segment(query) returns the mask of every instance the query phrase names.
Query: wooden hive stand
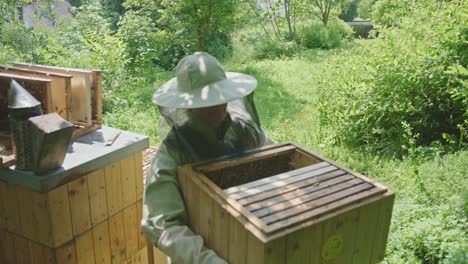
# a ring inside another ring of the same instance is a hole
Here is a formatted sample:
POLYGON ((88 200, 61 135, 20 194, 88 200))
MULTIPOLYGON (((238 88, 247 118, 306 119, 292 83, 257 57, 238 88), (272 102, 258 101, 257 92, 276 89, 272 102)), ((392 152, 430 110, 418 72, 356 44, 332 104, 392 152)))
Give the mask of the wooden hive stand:
POLYGON ((394 193, 382 185, 344 167, 332 161, 292 143, 273 145, 250 151, 241 157, 229 157, 212 161, 186 165, 178 168, 178 175, 193 230, 202 235, 208 247, 213 249, 231 264, 256 263, 281 264, 324 263, 377 263, 383 259, 389 229, 394 197, 394 193))

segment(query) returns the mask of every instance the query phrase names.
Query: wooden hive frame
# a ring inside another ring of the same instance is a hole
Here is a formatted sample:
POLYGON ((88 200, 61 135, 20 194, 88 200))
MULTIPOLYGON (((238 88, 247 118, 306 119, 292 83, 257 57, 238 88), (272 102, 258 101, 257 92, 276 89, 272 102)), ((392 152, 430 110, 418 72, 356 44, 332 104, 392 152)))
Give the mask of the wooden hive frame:
POLYGON ((339 263, 375 263, 383 259, 393 203, 394 193, 382 185, 367 178, 315 153, 306 150, 292 143, 284 143, 265 147, 247 152, 245 156, 187 165, 178 168, 178 175, 193 230, 202 235, 208 247, 213 248, 218 254, 232 263, 320 263, 324 262, 339 263), (279 168, 276 173, 249 180, 242 179, 246 173, 255 173, 258 168, 251 169, 259 164, 279 168), (233 176, 239 178, 244 182, 237 186, 228 180, 216 180, 233 176), (289 157, 286 163, 290 168, 278 165, 283 157, 289 157), (264 164, 268 159, 273 162, 264 164))
POLYGON ((102 121, 102 100, 101 96, 102 82, 102 72, 98 70, 90 70, 70 68, 57 67, 34 64, 30 64, 16 62, 12 64, 18 68, 38 71, 42 71, 60 74, 72 75, 71 83, 70 110, 71 114, 68 120, 73 123, 81 126, 86 129, 81 131, 80 135, 93 131, 101 127, 102 121))

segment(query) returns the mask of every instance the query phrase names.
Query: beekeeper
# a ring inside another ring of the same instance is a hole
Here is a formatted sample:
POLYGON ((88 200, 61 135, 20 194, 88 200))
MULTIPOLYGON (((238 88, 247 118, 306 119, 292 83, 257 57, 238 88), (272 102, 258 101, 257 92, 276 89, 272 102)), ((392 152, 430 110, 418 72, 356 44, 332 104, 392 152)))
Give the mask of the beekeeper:
POLYGON ((225 71, 217 59, 205 52, 197 52, 183 58, 176 67, 176 77, 165 83, 154 94, 153 101, 158 107, 162 116, 159 130, 162 143, 155 156, 147 176, 144 197, 142 228, 148 239, 169 257, 172 263, 192 264, 205 263, 227 263, 212 250, 205 247, 201 236, 197 235, 187 226, 188 219, 176 174, 176 167, 183 164, 210 159, 225 155, 238 153, 248 149, 259 147, 270 141, 266 137, 260 126, 259 118, 253 100, 253 93, 257 85, 256 78, 245 74, 225 71))

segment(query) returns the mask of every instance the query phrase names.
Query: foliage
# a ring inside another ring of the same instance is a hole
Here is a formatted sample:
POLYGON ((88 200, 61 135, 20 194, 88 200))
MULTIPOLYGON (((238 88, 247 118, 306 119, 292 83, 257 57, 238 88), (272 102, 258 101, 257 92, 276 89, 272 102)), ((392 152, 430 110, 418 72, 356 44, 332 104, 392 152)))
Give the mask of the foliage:
POLYGON ((371 19, 374 5, 377 0, 361 0, 359 1, 358 10, 358 16, 362 19, 371 19))
POLYGON ((342 7, 342 11, 338 18, 342 19, 344 21, 349 22, 354 20, 358 15, 358 8, 360 0, 353 0, 346 9, 346 6, 342 7))
POLYGON ((419 0, 377 0, 374 4, 373 8, 372 17, 373 22, 377 24, 388 26, 395 26, 399 24, 401 20, 409 16, 407 15, 413 11, 412 9, 419 0))
POLYGON ((266 39, 258 44, 255 50, 255 54, 254 59, 272 59, 282 57, 291 57, 295 55, 299 49, 299 47, 295 41, 279 41, 275 39, 266 39))
POLYGON ((318 18, 322 22, 325 27, 331 19, 341 13, 343 9, 347 10, 349 6, 352 2, 352 0, 309 0, 312 14, 318 18))
POLYGON ((428 0, 423 3, 412 4, 407 10, 414 10, 402 19, 397 28, 379 30, 386 38, 376 40, 370 44, 359 46, 327 61, 323 67, 324 73, 320 82, 321 90, 321 103, 320 108, 323 124, 334 128, 331 138, 337 142, 341 142, 354 146, 360 146, 393 154, 402 155, 420 145, 447 143, 456 146, 467 142, 468 92, 466 79, 467 75, 466 31, 468 14, 458 2, 441 2, 434 0, 428 0))
POLYGON ((302 45, 307 48, 311 49, 316 48, 327 49, 336 48, 342 46, 343 42, 349 40, 353 33, 352 30, 347 24, 342 21, 337 19, 326 25, 324 25, 321 23, 311 23, 310 25, 304 26, 301 30, 299 40, 302 45))

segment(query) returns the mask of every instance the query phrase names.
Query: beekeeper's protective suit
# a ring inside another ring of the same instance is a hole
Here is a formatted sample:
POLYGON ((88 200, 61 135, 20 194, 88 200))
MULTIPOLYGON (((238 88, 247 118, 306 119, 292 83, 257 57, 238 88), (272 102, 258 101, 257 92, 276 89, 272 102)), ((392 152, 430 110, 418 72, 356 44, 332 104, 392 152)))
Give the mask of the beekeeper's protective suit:
POLYGON ((153 97, 153 102, 158 105, 162 115, 160 127, 160 134, 162 143, 152 162, 151 168, 147 176, 144 197, 143 217, 142 224, 143 230, 149 240, 171 258, 172 263, 194 264, 203 263, 226 263, 214 251, 204 247, 202 237, 194 233, 188 226, 188 218, 176 174, 176 167, 180 165, 213 158, 229 154, 233 154, 264 145, 266 138, 260 126, 259 119, 253 101, 253 92, 258 82, 251 76, 239 73, 225 73, 219 62, 209 54, 202 52, 197 52, 182 59, 176 67, 176 76, 157 90, 153 97), (227 102, 226 114, 220 123, 215 128, 207 124, 205 120, 197 118, 195 111, 201 109, 223 107, 227 102))

